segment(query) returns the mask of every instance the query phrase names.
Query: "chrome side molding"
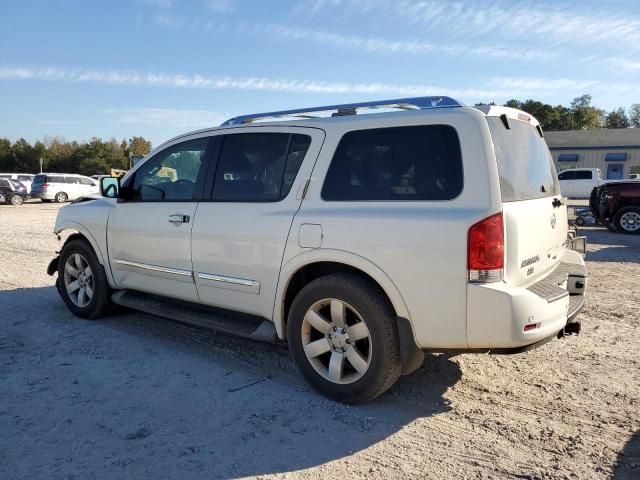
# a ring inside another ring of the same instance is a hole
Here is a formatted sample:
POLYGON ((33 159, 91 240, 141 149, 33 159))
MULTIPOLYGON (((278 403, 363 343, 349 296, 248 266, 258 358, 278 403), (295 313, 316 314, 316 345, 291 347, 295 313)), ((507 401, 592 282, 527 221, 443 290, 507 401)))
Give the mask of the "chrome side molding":
POLYGON ((126 266, 157 272, 189 277, 193 277, 193 272, 185 270, 158 266, 154 265, 146 264, 124 260, 118 259, 114 259, 115 263, 126 266))
POLYGON ((228 289, 251 293, 260 294, 260 282, 253 280, 235 277, 198 272, 197 279, 213 282, 215 286, 228 289))

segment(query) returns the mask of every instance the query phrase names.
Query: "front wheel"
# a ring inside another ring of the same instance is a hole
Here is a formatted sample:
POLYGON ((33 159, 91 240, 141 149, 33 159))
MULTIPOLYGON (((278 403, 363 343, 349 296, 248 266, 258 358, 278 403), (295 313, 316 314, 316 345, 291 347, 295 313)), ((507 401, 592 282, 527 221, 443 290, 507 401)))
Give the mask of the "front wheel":
POLYGON ((105 315, 111 309, 110 290, 104 269, 98 260, 91 246, 85 240, 77 239, 67 243, 61 252, 58 267, 58 291, 64 302, 71 312, 82 318, 94 319, 105 315))
POLYGON ((64 192, 60 192, 55 195, 55 201, 58 203, 63 203, 67 201, 68 197, 66 193, 64 192))
POLYGON ((298 293, 290 309, 287 328, 289 347, 293 358, 300 372, 310 385, 327 397, 347 403, 364 403, 380 395, 395 383, 401 372, 398 335, 394 312, 383 293, 369 281, 357 275, 340 273, 321 277, 308 284, 298 293))
POLYGON ((627 206, 618 210, 614 216, 614 223, 618 231, 623 233, 636 234, 640 234, 640 207, 634 206, 627 206))

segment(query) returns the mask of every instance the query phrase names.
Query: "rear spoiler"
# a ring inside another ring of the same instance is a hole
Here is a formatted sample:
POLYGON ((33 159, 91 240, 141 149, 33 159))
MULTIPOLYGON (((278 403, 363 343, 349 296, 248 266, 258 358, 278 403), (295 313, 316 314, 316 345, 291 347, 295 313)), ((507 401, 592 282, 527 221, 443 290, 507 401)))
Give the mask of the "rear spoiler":
POLYGON ((541 137, 545 137, 540 124, 536 118, 524 111, 508 107, 492 105, 483 105, 475 107, 486 115, 484 116, 499 117, 506 128, 510 130, 510 121, 513 120, 525 122, 530 124, 535 127, 541 137))

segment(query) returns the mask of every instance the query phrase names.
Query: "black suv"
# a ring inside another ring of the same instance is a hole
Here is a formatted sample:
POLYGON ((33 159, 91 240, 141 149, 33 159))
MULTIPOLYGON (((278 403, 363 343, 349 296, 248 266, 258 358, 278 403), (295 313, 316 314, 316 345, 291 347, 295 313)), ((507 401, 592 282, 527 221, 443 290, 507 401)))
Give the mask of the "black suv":
POLYGON ((21 182, 10 179, 0 178, 0 203, 5 203, 15 205, 21 205, 28 197, 28 193, 26 187, 21 182))

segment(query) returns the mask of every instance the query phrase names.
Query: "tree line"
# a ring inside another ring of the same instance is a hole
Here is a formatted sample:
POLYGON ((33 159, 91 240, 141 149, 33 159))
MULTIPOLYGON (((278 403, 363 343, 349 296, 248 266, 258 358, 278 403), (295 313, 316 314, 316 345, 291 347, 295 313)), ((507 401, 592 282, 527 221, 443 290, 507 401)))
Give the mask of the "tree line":
POLYGON ((540 123, 543 129, 547 131, 576 130, 582 130, 600 128, 612 129, 633 127, 640 128, 640 104, 633 104, 627 111, 622 106, 608 112, 593 105, 591 95, 585 94, 574 98, 569 107, 561 105, 554 106, 530 99, 523 101, 513 99, 506 101, 505 106, 519 109, 527 112, 534 116, 540 123))
MULTIPOLYGON (((86 175, 109 174, 111 169, 128 169, 130 165, 130 156, 142 156, 148 154, 152 147, 151 142, 142 137, 135 136, 118 142, 115 138, 105 141, 95 137, 87 142, 67 141, 61 137, 48 138, 31 144, 22 138, 13 143, 8 139, 0 137, 0 172, 14 172, 35 173, 40 171, 40 159, 43 159, 43 171, 54 172, 79 173, 86 175)), ((640 104, 634 104, 627 111, 622 107, 607 112, 593 105, 591 95, 585 94, 574 99, 568 107, 561 105, 554 106, 530 99, 523 101, 515 99, 508 100, 504 105, 525 111, 537 118, 543 129, 548 131, 594 129, 599 128, 640 128, 640 104)))
POLYGON ((43 163, 43 171, 52 172, 77 173, 87 175, 109 174, 112 168, 127 170, 130 166, 130 156, 145 156, 152 148, 151 142, 142 137, 135 136, 118 142, 115 138, 105 141, 98 138, 93 138, 87 142, 67 141, 60 137, 46 138, 42 141, 36 141, 33 145, 23 138, 12 143, 8 138, 0 138, 0 172, 31 173, 36 173, 40 171, 40 159, 43 163))

